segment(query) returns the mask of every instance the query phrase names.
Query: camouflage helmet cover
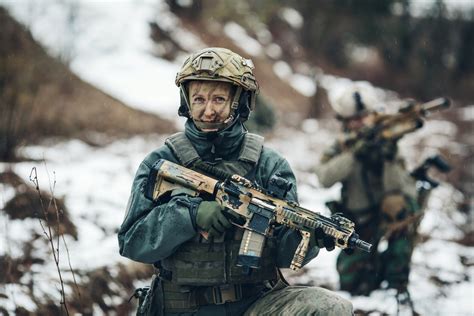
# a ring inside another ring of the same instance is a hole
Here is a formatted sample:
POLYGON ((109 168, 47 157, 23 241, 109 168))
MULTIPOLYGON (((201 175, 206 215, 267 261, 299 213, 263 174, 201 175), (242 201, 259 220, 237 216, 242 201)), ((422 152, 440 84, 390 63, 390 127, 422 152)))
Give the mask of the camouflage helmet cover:
POLYGON ((378 110, 378 106, 380 103, 380 99, 375 88, 365 81, 358 81, 339 87, 339 89, 335 89, 329 96, 330 101, 332 107, 340 119, 348 119, 378 110))
MULTIPOLYGON (((181 90, 182 96, 188 104, 185 82, 186 83, 192 80, 217 81, 228 82, 237 86, 236 97, 232 105, 232 109, 236 111, 238 106, 239 98, 243 90, 250 93, 249 110, 253 110, 255 106, 255 99, 259 89, 256 79, 253 73, 254 66, 252 60, 244 58, 228 49, 215 47, 203 49, 187 57, 179 72, 177 73, 175 83, 181 90)), ((178 114, 188 116, 187 113, 183 113, 183 103, 178 114)), ((186 107, 186 112, 190 110, 186 107)))

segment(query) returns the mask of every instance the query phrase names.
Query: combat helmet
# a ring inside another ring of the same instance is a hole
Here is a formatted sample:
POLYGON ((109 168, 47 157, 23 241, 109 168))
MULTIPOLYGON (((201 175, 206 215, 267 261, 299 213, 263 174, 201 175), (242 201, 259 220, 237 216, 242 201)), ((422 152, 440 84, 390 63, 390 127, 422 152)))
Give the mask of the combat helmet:
POLYGON ((338 119, 345 120, 364 115, 376 111, 379 104, 380 104, 378 96, 375 88, 365 81, 357 81, 359 82, 354 82, 337 89, 334 93, 329 95, 331 106, 336 113, 338 119))
POLYGON ((238 119, 242 121, 246 121, 255 106, 256 95, 259 90, 257 81, 253 73, 254 66, 252 60, 244 58, 228 49, 215 47, 200 50, 187 57, 179 72, 177 73, 175 83, 180 89, 181 103, 178 112, 180 116, 191 118, 189 97, 187 83, 193 80, 216 81, 228 82, 232 84, 236 87, 233 99, 232 99, 230 116, 228 120, 230 123, 238 119))

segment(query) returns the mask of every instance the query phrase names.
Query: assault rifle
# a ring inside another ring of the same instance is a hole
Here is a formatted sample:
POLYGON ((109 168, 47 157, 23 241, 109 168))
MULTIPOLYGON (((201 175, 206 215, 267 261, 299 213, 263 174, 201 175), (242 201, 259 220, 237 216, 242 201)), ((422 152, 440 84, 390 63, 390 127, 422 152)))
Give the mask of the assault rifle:
POLYGON ((370 252, 372 245, 358 238, 354 228, 353 222, 339 215, 334 215, 329 218, 315 212, 300 207, 297 203, 278 198, 275 196, 285 196, 291 187, 291 183, 280 177, 274 175, 269 181, 269 188, 265 190, 248 180, 238 175, 233 175, 225 180, 220 181, 166 160, 160 159, 153 167, 149 180, 154 184, 147 193, 155 202, 169 194, 175 189, 186 188, 191 196, 206 196, 215 200, 232 212, 237 214, 245 220, 240 223, 233 222, 233 224, 243 228, 244 232, 242 241, 240 246, 237 264, 244 267, 258 268, 266 237, 271 235, 276 225, 284 225, 301 233, 302 239, 295 252, 290 268, 296 270, 300 269, 306 255, 311 235, 318 229, 335 240, 335 245, 343 249, 348 248, 357 248, 370 252))
POLYGON ((438 98, 428 102, 420 104, 410 103, 406 106, 400 109, 398 113, 392 114, 374 113, 372 126, 364 128, 359 131, 350 133, 341 140, 341 143, 346 147, 350 147, 360 139, 364 139, 376 142, 387 140, 397 140, 406 134, 414 131, 422 127, 424 123, 423 119, 432 113, 450 107, 450 100, 446 98, 438 98))

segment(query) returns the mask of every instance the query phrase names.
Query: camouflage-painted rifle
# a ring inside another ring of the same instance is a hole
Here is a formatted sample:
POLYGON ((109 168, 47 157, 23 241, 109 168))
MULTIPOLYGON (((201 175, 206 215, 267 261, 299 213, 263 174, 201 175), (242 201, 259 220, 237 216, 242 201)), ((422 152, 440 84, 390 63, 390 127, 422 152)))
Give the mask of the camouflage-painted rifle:
POLYGON ((451 101, 446 98, 438 98, 428 102, 420 104, 409 103, 406 107, 400 109, 398 113, 392 114, 374 113, 373 121, 370 127, 364 128, 356 132, 350 133, 341 140, 342 144, 347 147, 351 147, 358 139, 366 139, 375 142, 380 142, 386 140, 397 140, 406 134, 415 131, 423 126, 425 117, 434 112, 444 109, 449 108, 451 101))
POLYGON ((150 180, 156 183, 147 194, 156 201, 169 195, 174 190, 180 188, 186 188, 190 196, 198 196, 207 197, 215 200, 232 212, 237 214, 245 220, 241 224, 233 220, 233 224, 243 228, 244 233, 239 252, 238 265, 245 267, 258 268, 266 237, 271 235, 275 226, 280 224, 299 231, 302 235, 302 239, 294 255, 290 268, 294 270, 300 269, 307 252, 311 234, 315 233, 316 229, 321 229, 324 234, 334 238, 336 246, 342 248, 357 248, 370 252, 372 245, 358 238, 354 228, 354 223, 338 214, 329 218, 315 212, 302 208, 296 203, 275 197, 275 195, 285 195, 292 186, 286 180, 276 176, 271 178, 269 187, 266 191, 243 177, 234 175, 224 181, 220 181, 166 160, 161 159, 154 165, 150 180))

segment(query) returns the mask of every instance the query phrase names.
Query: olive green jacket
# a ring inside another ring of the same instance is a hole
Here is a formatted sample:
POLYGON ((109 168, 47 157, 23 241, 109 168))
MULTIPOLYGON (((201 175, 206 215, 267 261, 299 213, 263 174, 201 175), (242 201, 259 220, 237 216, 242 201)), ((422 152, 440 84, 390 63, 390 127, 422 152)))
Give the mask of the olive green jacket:
MULTIPOLYGON (((180 245, 194 237, 197 233, 195 223, 190 208, 197 207, 201 201, 201 197, 190 197, 186 195, 174 195, 167 203, 157 204, 145 197, 144 193, 147 183, 147 178, 153 164, 160 159, 165 159, 175 163, 180 163, 168 146, 164 145, 149 154, 140 165, 134 179, 125 217, 118 234, 120 254, 133 260, 145 263, 154 263, 168 257, 176 251, 180 245)), ((196 150, 204 161, 231 161, 237 159, 246 130, 240 122, 234 125, 227 131, 212 139, 196 131, 195 125, 188 121, 186 125, 185 134, 192 142, 196 150)), ((291 191, 287 194, 287 199, 297 201, 296 182, 294 175, 287 161, 273 150, 264 147, 254 171, 254 180, 263 188, 267 187, 270 177, 277 173, 293 184, 291 191)), ((279 226, 275 231, 278 242, 278 248, 277 263, 279 267, 289 267, 294 253, 301 238, 300 233, 279 226)), ((308 253, 305 263, 318 255, 319 248, 313 247, 308 253)))

